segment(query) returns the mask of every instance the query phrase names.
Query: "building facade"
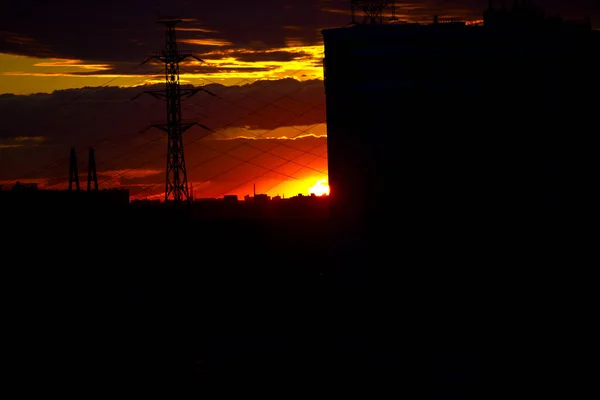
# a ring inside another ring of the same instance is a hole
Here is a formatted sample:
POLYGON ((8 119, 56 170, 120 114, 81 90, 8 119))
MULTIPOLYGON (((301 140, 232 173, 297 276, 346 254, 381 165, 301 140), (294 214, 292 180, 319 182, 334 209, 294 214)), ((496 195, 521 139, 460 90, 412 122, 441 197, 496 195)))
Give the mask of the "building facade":
POLYGON ((571 212, 568 206, 581 170, 582 153, 597 121, 597 99, 600 88, 600 32, 592 30, 589 21, 569 22, 547 16, 528 2, 511 10, 490 8, 484 12, 484 24, 469 24, 455 20, 443 21, 435 18, 431 24, 400 23, 352 25, 347 27, 324 30, 325 56, 324 63, 327 110, 329 178, 332 214, 353 223, 362 221, 380 227, 392 219, 416 223, 447 220, 478 223, 483 217, 501 219, 516 217, 551 218, 571 212))

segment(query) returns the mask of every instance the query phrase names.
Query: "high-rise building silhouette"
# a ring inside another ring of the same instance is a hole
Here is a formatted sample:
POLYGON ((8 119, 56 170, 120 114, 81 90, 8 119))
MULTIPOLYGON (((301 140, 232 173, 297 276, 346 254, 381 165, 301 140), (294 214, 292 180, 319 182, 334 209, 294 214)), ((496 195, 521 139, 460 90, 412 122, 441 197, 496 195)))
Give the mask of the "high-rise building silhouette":
POLYGON ((543 217, 568 203, 572 191, 565 186, 576 179, 582 141, 594 117, 596 106, 589 95, 600 91, 600 32, 592 30, 589 20, 572 22, 549 16, 529 2, 515 2, 514 8, 496 7, 493 1, 485 12, 483 23, 473 24, 454 19, 432 18, 432 23, 368 23, 324 30, 326 101, 327 105, 329 178, 333 214, 351 221, 379 221, 395 216, 416 221, 451 218, 474 222, 481 218, 543 217))

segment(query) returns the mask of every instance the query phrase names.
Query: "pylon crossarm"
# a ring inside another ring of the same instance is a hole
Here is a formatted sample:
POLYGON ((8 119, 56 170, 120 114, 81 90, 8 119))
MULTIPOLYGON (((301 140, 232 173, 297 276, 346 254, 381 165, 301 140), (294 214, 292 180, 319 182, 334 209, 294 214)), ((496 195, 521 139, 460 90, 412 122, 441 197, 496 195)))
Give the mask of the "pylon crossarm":
POLYGON ((210 133, 214 132, 214 130, 202 124, 198 123, 194 124, 196 125, 210 132, 210 133))
POLYGON ((210 95, 216 97, 217 97, 217 95, 203 88, 193 88, 189 89, 182 89, 180 93, 181 93, 181 96, 189 97, 188 98, 193 96, 199 92, 205 92, 210 95))
POLYGON ((163 54, 157 53, 155 54, 153 54, 146 58, 140 65, 143 65, 153 60, 158 60, 164 63, 166 59, 166 58, 163 54))
POLYGON ((203 88, 202 87, 201 91, 205 92, 210 95, 214 97, 218 97, 217 94, 214 93, 207 90, 203 88))
POLYGON ((168 133, 169 132, 169 128, 167 124, 152 124, 151 127, 157 128, 163 131, 168 133))
POLYGON ((181 89, 180 91, 180 95, 183 97, 189 97, 187 98, 194 96, 194 95, 203 90, 200 88, 193 88, 191 89, 181 89))
POLYGON ((161 89, 162 90, 151 90, 145 91, 142 93, 148 94, 156 98, 157 98, 161 99, 166 97, 166 95, 165 91, 161 89))
POLYGON ((190 122, 192 123, 181 123, 181 133, 185 132, 186 131, 192 127, 196 125, 198 125, 198 123, 194 122, 190 122))
POLYGON ((187 53, 186 58, 192 58, 200 62, 204 63, 205 61, 197 56, 192 54, 188 54, 187 53))
POLYGON ((141 63, 140 64, 140 65, 144 65, 153 59, 155 58, 152 56, 151 56, 147 58, 141 63))
POLYGON ((161 89, 162 90, 150 90, 141 92, 136 95, 129 100, 133 101, 140 97, 143 94, 149 94, 156 98, 162 99, 166 97, 166 95, 165 91, 161 89))

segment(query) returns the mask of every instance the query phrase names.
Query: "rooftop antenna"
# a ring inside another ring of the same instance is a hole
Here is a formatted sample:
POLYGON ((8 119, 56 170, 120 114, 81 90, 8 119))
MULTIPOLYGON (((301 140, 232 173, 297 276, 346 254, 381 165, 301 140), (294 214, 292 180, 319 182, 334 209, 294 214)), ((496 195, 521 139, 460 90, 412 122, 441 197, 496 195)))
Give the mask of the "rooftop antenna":
POLYGON ((395 17, 395 1, 387 0, 351 0, 351 6, 352 22, 356 24, 355 15, 355 11, 357 8, 362 10, 364 15, 364 24, 383 24, 383 13, 384 9, 391 5, 394 7, 393 14, 394 19, 395 17))
POLYGON ((70 154, 69 180, 69 191, 73 191, 73 183, 75 183, 75 190, 78 191, 80 190, 79 179, 77 165, 77 160, 75 148, 72 148, 70 154))

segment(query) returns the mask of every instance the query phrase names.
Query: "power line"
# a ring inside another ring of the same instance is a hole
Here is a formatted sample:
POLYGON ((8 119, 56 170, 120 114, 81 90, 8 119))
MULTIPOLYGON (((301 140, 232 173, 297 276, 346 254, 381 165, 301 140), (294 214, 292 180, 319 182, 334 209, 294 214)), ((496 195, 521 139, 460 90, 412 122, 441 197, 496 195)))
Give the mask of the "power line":
MULTIPOLYGON (((262 190, 266 193, 272 190, 276 187, 280 185, 285 181, 283 180, 280 181, 274 185, 264 190, 262 190)), ((304 169, 302 167, 290 174, 293 175, 294 175, 298 173, 304 169)), ((324 144, 320 144, 319 146, 315 146, 314 149, 316 149, 325 146, 324 144)), ((310 164, 317 160, 319 158, 315 158, 310 164)), ((327 154, 327 150, 324 151, 323 154, 327 154)), ((239 187, 235 187, 237 188, 232 189, 230 190, 235 190, 239 187)))
MULTIPOLYGON (((233 158, 234 157, 210 147, 205 145, 205 146, 211 150, 218 152, 220 155, 204 161, 194 166, 189 170, 192 170, 200 166, 217 158, 221 155, 227 155, 233 158)), ((229 125, 233 125, 240 120, 246 118, 249 114, 233 120, 230 123, 220 128, 224 128, 229 125)), ((247 140, 238 145, 228 150, 230 152, 247 145, 247 140)), ((259 135, 255 135, 254 138, 259 138, 265 135, 274 130, 280 128, 278 127, 266 131, 259 135)), ((187 147, 199 140, 205 137, 200 137, 185 145, 187 147)), ((272 151, 282 146, 281 142, 279 145, 273 148, 268 150, 268 151, 272 151)), ((316 106, 311 106, 312 107, 304 112, 306 113, 313 110, 316 106)), ((302 133, 308 133, 307 130, 297 129, 302 133)), ((239 167, 241 165, 238 165, 233 168, 229 170, 225 171, 225 173, 229 172, 229 171, 239 167)), ((264 155, 267 151, 261 151, 258 156, 264 155)), ((326 174, 326 172, 317 170, 315 171, 321 174, 326 174)), ((270 103, 263 104, 263 108, 269 105, 270 103)), ((294 150, 298 151, 305 152, 294 147, 294 150)), ((279 101, 280 97, 272 101, 274 102, 279 101)), ((304 88, 300 87, 293 92, 303 89, 304 88)), ((313 127, 320 124, 316 124, 309 128, 310 129, 315 128, 313 127)), ((249 110, 253 113, 259 110, 249 110)), ((260 165, 255 165, 261 168, 266 168, 260 165)), ((244 163, 246 163, 246 160, 240 159, 244 163)), ((284 158, 282 158, 287 162, 290 161, 284 158)), ((229 102, 234 105, 236 103, 229 102)), ((208 179, 216 179, 212 177, 208 179)), ((221 174, 217 174, 218 176, 223 175, 221 174)), ((143 193, 145 189, 143 189, 142 192, 143 193)), ((155 185, 150 185, 151 187, 155 185)))
MULTIPOLYGON (((274 93, 281 95, 281 97, 271 102, 267 102, 257 97, 248 95, 243 93, 240 93, 241 96, 264 103, 267 106, 271 106, 296 115, 298 117, 304 117, 307 113, 299 113, 277 105, 278 104, 274 104, 284 98, 289 98, 303 104, 309 106, 311 110, 323 105, 322 102, 317 105, 311 104, 304 101, 298 99, 292 96, 288 93, 282 93, 278 91, 270 89, 266 85, 264 88, 274 93)), ((286 125, 283 121, 279 121, 271 118, 271 120, 281 124, 292 129, 299 129, 294 126, 286 125)), ((216 96, 234 105, 240 105, 228 101, 224 98, 220 96, 216 96)), ((210 80, 206 78, 202 78, 214 84, 221 85, 218 83, 210 80)), ((248 107, 240 106, 241 107, 248 110, 255 111, 248 107)), ((300 88, 293 91, 292 93, 299 91, 304 88, 300 88)), ((319 124, 324 123, 320 121, 315 121, 319 124)), ((261 116, 265 116, 264 114, 260 114, 261 116)), ((239 127, 241 128, 247 130, 243 127, 239 127)), ((301 72, 305 70, 299 70, 301 72)))
MULTIPOLYGON (((301 133, 313 134, 309 131, 320 125, 324 123, 319 122, 312 125, 307 129, 303 129, 288 125, 284 125, 271 129, 267 132, 272 132, 282 127, 291 128, 300 133, 292 138, 297 138, 301 133)), ((252 138, 255 139, 261 137, 261 135, 256 135, 251 132, 251 130, 245 127, 238 127, 242 130, 250 133, 252 138)), ((288 145, 284 142, 279 145, 287 147, 296 150, 298 149, 293 146, 288 145)), ((248 114, 231 123, 232 124, 247 117, 252 114, 248 114)), ((323 105, 323 103, 321 103, 313 107, 307 111, 312 111, 312 109, 319 107, 323 105)), ((213 116, 212 118, 219 122, 226 122, 222 120, 213 116)), ((243 144, 250 147, 252 146, 248 144, 243 144)), ((286 141, 282 138, 278 140, 286 141)), ((236 139, 234 138, 225 138, 228 139, 236 139)), ((252 111, 250 108, 245 108, 247 109, 252 111)), ((260 114, 261 116, 265 117, 264 115, 260 114)), ((279 99, 273 100, 278 101, 279 99)), ((274 121, 279 123, 279 121, 274 121)), ((221 136, 225 137, 224 135, 221 136)))
MULTIPOLYGON (((280 140, 284 141, 277 146, 273 148, 263 151, 261 149, 261 155, 273 151, 280 146, 284 146, 292 148, 296 151, 299 151, 305 154, 309 153, 292 146, 286 146, 285 139, 280 140)), ((144 163, 139 167, 133 168, 125 171, 113 177, 107 181, 104 181, 103 183, 105 186, 108 182, 120 177, 124 176, 128 173, 144 165, 147 165, 151 160, 144 163)), ((268 106, 284 97, 290 97, 298 101, 300 100, 293 98, 289 94, 285 94, 280 98, 275 99, 273 102, 267 102, 260 100, 263 104, 263 108, 268 106)), ((239 147, 246 146, 260 150, 256 147, 248 144, 246 139, 240 146, 236 146, 228 151, 233 151, 239 147)), ((238 119, 239 120, 245 118, 253 113, 259 114, 258 110, 253 110, 247 107, 242 107, 251 111, 251 114, 247 114, 238 119)), ((280 128, 278 127, 267 131, 260 135, 254 135, 255 139, 265 135, 274 130, 280 128)), ((143 147, 151 143, 156 142, 156 140, 160 140, 161 138, 156 139, 143 144, 142 146, 138 146, 135 148, 133 150, 143 147)), ((274 156, 279 158, 285 161, 284 165, 290 162, 294 162, 295 159, 291 160, 275 155, 274 156)), ((129 150, 121 154, 116 157, 112 157, 111 159, 117 158, 129 153, 131 150, 129 150)), ((297 129, 293 127, 301 133, 311 133, 307 130, 297 129)), ((221 98, 225 100, 230 104, 234 105, 239 105, 233 102, 226 99, 221 98)), ((308 112, 317 107, 318 106, 310 105, 312 107, 304 113, 304 114, 308 112)), ((322 174, 326 174, 326 172, 314 169, 316 170, 314 171, 322 174)), ((220 152, 221 155, 226 155, 235 158, 237 158, 226 153, 220 152)), ((227 125, 233 125, 238 120, 236 120, 227 125)), ((198 138, 190 143, 191 144, 202 138, 198 138)), ((239 158, 245 164, 247 160, 239 158)), ((312 129, 319 124, 316 124, 308 129, 312 129)), ((243 95, 244 97, 253 98, 252 96, 243 95)), ((239 81, 242 82, 250 78, 246 78, 239 81)), ((259 168, 265 168, 261 165, 257 165, 259 168)), ((302 114, 294 113, 297 115, 302 116, 302 114)), ((143 133, 146 129, 139 132, 139 133, 143 133)), ((210 148, 209 149, 219 152, 217 150, 210 148)), ((314 155, 320 157, 324 157, 321 155, 314 155)), ((306 166, 298 164, 303 168, 306 166)), ((272 92, 280 93, 276 91, 272 92)), ((275 122, 283 123, 279 121, 275 122)), ((295 177, 289 177, 293 179, 295 177)), ((83 97, 82 95, 78 97, 83 97)), ((227 126, 226 124, 223 128, 227 126)), ((236 169, 239 165, 235 167, 236 169)), ((299 90, 303 88, 299 88, 299 90)), ((90 92, 86 92, 86 94, 90 92)), ((260 114, 260 115, 265 116, 261 114, 260 114)), ((106 139, 102 140, 105 141, 106 139)), ((267 171, 270 172, 272 171, 267 171)))
MULTIPOLYGON (((273 172, 287 177, 291 179, 299 179, 290 175, 281 173, 273 169, 251 162, 251 161, 273 150, 280 146, 276 146, 273 148, 259 152, 260 153, 248 160, 238 159, 242 161, 242 163, 211 176, 206 180, 210 181, 216 179, 246 164, 250 164, 258 167, 262 169, 267 169, 266 173, 273 172)), ((214 149, 210 149, 221 154, 203 161, 191 167, 188 171, 191 171, 224 155, 230 156, 228 153, 220 152, 214 149)), ((277 167, 278 168, 293 161, 283 158, 284 162, 277 167)), ((296 159, 306 154, 315 155, 296 149, 302 152, 296 159)), ((243 146, 242 144, 229 150, 230 151, 243 146)), ((315 170, 317 172, 323 174, 327 174, 323 171, 315 170)), ((138 193, 138 195, 144 192, 146 189, 142 189, 142 191, 138 193)), ((149 185, 145 188, 150 188, 155 185, 149 185)), ((325 145, 321 144, 318 147, 325 145)), ((302 165, 300 166, 304 167, 306 166, 302 165)), ((265 135, 268 131, 264 133, 265 135)))
MULTIPOLYGON (((98 87, 93 90, 89 90, 82 93, 78 96, 69 100, 69 101, 63 103, 55 108, 57 109, 85 96, 98 91, 120 77, 127 75, 125 72, 117 77, 114 77, 110 79, 102 85, 98 87)), ((62 157, 40 168, 36 168, 34 173, 35 177, 34 179, 40 179, 39 173, 51 167, 57 167, 61 163, 66 161, 69 157, 62 157)), ((105 143, 111 137, 107 136, 95 144, 91 145, 97 150, 100 144, 105 143)), ((259 100, 266 104, 263 106, 274 105, 274 101, 278 101, 281 99, 277 99, 272 102, 266 103, 262 100, 259 100)), ((233 102, 225 99, 221 97, 220 98, 226 101, 232 105, 240 105, 233 102)), ((136 82, 135 86, 147 80, 147 77, 144 77, 141 81, 136 82)), ((244 78, 239 81, 238 85, 250 79, 251 78, 244 78)), ((92 120, 95 120, 101 117, 103 115, 96 115, 92 120)), ((240 120, 247 117, 247 116, 252 114, 251 113, 238 119, 240 120)), ((241 107, 250 110, 253 114, 255 111, 248 108, 240 106, 241 107)), ((24 175, 28 176, 33 173, 29 172, 24 175)), ((140 64, 133 67, 135 68, 139 68, 140 64)), ((296 150, 293 146, 286 146, 291 148, 296 150)), ((282 143, 282 147, 287 145, 284 143, 282 143)), ((156 74, 152 74, 149 76, 157 75, 158 71, 156 74)), ((283 122, 277 121, 276 122, 283 124, 283 122)), ((244 97, 252 97, 250 96, 244 95, 244 97)), ((283 95, 289 97, 294 98, 288 95, 283 95)), ((280 93, 279 92, 271 90, 276 93, 280 93)), ((87 123, 92 123, 89 120, 87 123)), ((237 121, 233 121, 232 124, 236 122, 237 121)), ((213 82, 207 79, 205 79, 208 81, 213 82)), ((128 111, 125 108, 124 111, 128 111)), ((296 114, 297 115, 303 115, 301 114, 296 114)), ((316 107, 310 105, 314 108, 316 107)), ((295 100, 299 101, 298 99, 295 100)))
MULTIPOLYGON (((272 105, 281 109, 291 112, 297 116, 302 117, 307 113, 325 104, 321 103, 317 105, 309 104, 296 99, 288 94, 284 94, 273 90, 274 93, 280 94, 283 96, 276 99, 271 102, 267 102, 252 96, 241 94, 245 97, 257 100, 263 103, 263 108, 272 105), (288 97, 305 104, 309 106, 309 109, 302 113, 293 112, 282 107, 276 106, 275 103, 286 97, 288 97)), ((301 133, 307 133, 307 130, 303 130, 294 126, 286 125, 282 122, 271 118, 275 122, 282 124, 280 127, 286 127, 299 131, 301 133)), ((299 150, 293 146, 287 145, 285 141, 279 144, 281 146, 290 148, 294 150, 299 150)), ((240 118, 239 120, 243 119, 252 114, 252 112, 258 112, 247 107, 240 107, 251 111, 251 113, 240 118)), ((323 123, 318 121, 316 124, 311 126, 310 130, 323 123)), ((228 101, 224 98, 218 95, 217 97, 224 100, 233 105, 239 105, 228 101)), ((250 133, 252 132, 245 127, 241 127, 239 128, 250 133)), ((251 148, 257 148, 247 143, 242 144, 251 148)), ((304 88, 298 88, 293 92, 295 92, 304 88)), ((326 173, 322 171, 315 171, 324 174, 326 173)), ((264 117, 267 117, 263 114, 258 114, 264 117)), ((278 127, 271 130, 272 131, 279 128, 278 127)), ((213 117, 218 121, 218 118, 213 117)), ((206 80, 210 82, 207 78, 206 80)))
MULTIPOLYGON (((285 125, 283 122, 275 120, 271 118, 275 122, 282 124, 282 126, 270 130, 267 132, 271 132, 282 127, 287 127, 299 131, 299 133, 309 133, 308 130, 312 129, 317 126, 322 124, 322 122, 318 122, 310 127, 307 131, 293 126, 285 125)), ((246 95, 243 95, 244 97, 256 99, 263 102, 263 108, 272 105, 280 100, 285 97, 294 98, 286 94, 281 97, 269 102, 246 95)), ((313 105, 306 103, 310 108, 303 113, 292 112, 298 116, 303 116, 310 111, 323 105, 323 103, 319 103, 318 105, 313 105)), ((258 110, 253 110, 247 107, 240 106, 243 108, 251 111, 251 113, 239 118, 239 119, 230 123, 232 124, 247 117, 253 113, 257 113, 258 114, 258 110)), ((298 150, 296 147, 290 146, 286 144, 283 138, 281 139, 283 142, 279 145, 287 147, 298 150)), ((228 101, 224 98, 218 95, 217 97, 226 101, 234 106, 239 104, 228 101)), ((250 130, 245 127, 240 127, 240 129, 250 132, 250 130)), ((243 145, 253 148, 256 148, 248 144, 249 143, 244 143, 243 145)), ((264 135, 254 135, 255 139, 256 138, 264 135)), ((294 91, 295 92, 303 88, 299 88, 294 91)), ((267 118, 264 114, 259 114, 260 115, 267 118)), ((276 93, 281 94, 280 92, 274 91, 276 93)), ((318 171, 316 172, 325 173, 322 171, 318 171)), ((286 110, 288 110, 281 107, 278 107, 286 110)), ((218 121, 220 119, 214 118, 218 121)), ((233 149, 232 150, 236 149, 237 147, 233 149)))
MULTIPOLYGON (((252 182, 265 176, 272 171, 267 171, 263 173, 248 180, 243 183, 233 187, 222 193, 222 195, 235 191, 240 188, 247 185, 252 182)), ((279 182, 263 191, 265 193, 280 185, 287 180, 279 180, 279 182)), ((289 175, 293 176, 305 168, 303 166, 289 175)), ((325 146, 325 144, 320 144, 312 148, 312 150, 325 146)), ((280 168, 289 163, 283 163, 276 168, 280 168)), ((310 164, 317 160, 320 157, 318 157, 313 160, 310 164)), ((299 180, 302 178, 297 178, 295 179, 299 180)), ((303 155, 296 157, 298 158, 303 155)), ((328 152, 326 150, 324 153, 328 152)))
MULTIPOLYGON (((248 146, 260 150, 259 154, 250 160, 246 160, 215 149, 205 145, 209 149, 220 154, 192 167, 190 171, 204 164, 224 155, 242 161, 242 164, 236 166, 223 172, 210 177, 209 180, 212 180, 229 172, 239 167, 244 164, 249 163, 260 168, 267 168, 265 167, 250 161, 271 152, 277 148, 281 147, 282 143, 268 150, 262 150, 255 146, 248 146)), ((320 155, 311 154, 312 149, 307 151, 294 148, 293 149, 302 153, 299 157, 292 160, 270 153, 274 156, 284 161, 283 165, 290 163, 295 163, 303 168, 307 168, 321 174, 326 174, 326 172, 297 163, 294 160, 305 154, 310 154, 319 157, 324 157, 320 155)), ((102 181, 101 185, 106 187, 107 183, 121 177, 127 178, 126 174, 142 167, 154 160, 151 159, 134 168, 128 169, 114 176, 107 181, 102 181)), ((111 158, 111 159, 118 158, 130 153, 132 151, 143 148, 149 144, 155 143, 163 138, 162 136, 145 143, 111 158)), ((243 141, 243 143, 228 150, 231 151, 249 145, 246 143, 249 139, 237 139, 243 141)), ((196 138, 185 145, 188 146, 204 138, 205 136, 196 138)), ((265 135, 276 129, 275 127, 274 129, 264 132, 260 135, 256 135, 255 139, 265 135)), ((147 127, 138 133, 143 133, 151 127, 147 127)), ((301 133, 309 133, 309 130, 301 130, 301 133)), ((294 179, 294 177, 287 175, 288 178, 294 179)), ((279 172, 269 170, 268 172, 279 172)), ((231 123, 237 122, 236 120, 231 123)))

